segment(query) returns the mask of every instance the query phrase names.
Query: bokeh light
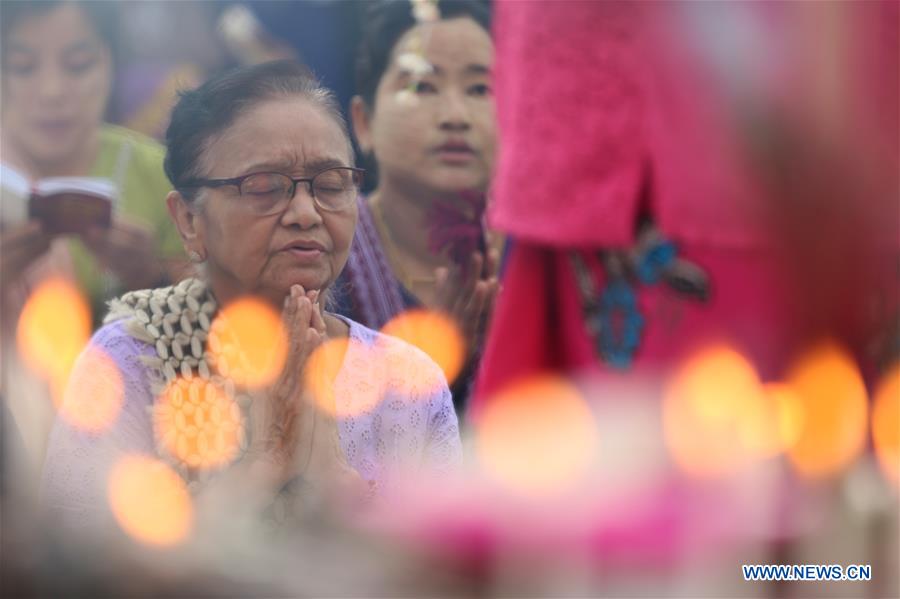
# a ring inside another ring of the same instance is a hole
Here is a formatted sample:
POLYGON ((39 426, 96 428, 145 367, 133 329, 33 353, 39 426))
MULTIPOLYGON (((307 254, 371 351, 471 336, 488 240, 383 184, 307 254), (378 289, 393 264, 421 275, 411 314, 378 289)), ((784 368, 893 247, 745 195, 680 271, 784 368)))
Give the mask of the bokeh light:
POLYGON ((155 437, 165 450, 192 468, 216 468, 228 465, 237 457, 245 434, 242 414, 237 402, 219 387, 198 377, 188 380, 180 378, 171 382, 156 401, 153 408, 153 423, 155 437))
POLYGON ((461 371, 466 358, 465 340, 452 318, 440 312, 418 309, 401 313, 384 325, 381 332, 401 339, 421 349, 441 368, 447 381, 452 384, 461 371))
POLYGON ((232 378, 236 384, 250 388, 263 387, 272 384, 282 371, 288 354, 288 341, 280 315, 267 303, 257 298, 245 297, 231 303, 222 309, 212 324, 208 346, 208 351, 216 369, 224 376, 232 378))
POLYGON ((19 353, 30 368, 48 381, 54 394, 54 401, 59 404, 69 376, 77 358, 89 340, 91 328, 91 315, 88 303, 76 287, 70 282, 62 278, 55 277, 42 282, 30 295, 20 315, 17 328, 17 342, 19 353))
POLYGON ((686 361, 667 384, 663 404, 663 423, 666 442, 673 459, 678 466, 691 475, 706 477, 722 476, 735 471, 764 449, 768 452, 773 442, 766 424, 775 421, 775 412, 765 400, 762 386, 751 363, 737 351, 723 344, 706 348, 686 361))
POLYGON ((872 435, 874 449, 880 465, 886 477, 900 487, 900 362, 897 362, 882 379, 877 386, 872 411, 872 435))
POLYGON ((322 409, 332 415, 336 414, 336 405, 334 389, 335 380, 348 350, 350 342, 348 338, 338 338, 327 340, 314 350, 308 358, 303 372, 305 388, 311 392, 317 405, 322 409))
POLYGON ((476 431, 476 450, 479 461, 490 476, 513 491, 531 495, 544 495, 565 491, 581 480, 595 462, 600 440, 594 416, 579 390, 570 382, 562 378, 547 375, 524 379, 511 385, 486 403, 478 419, 476 431))
POLYGON ((128 455, 121 458, 114 466, 109 477, 108 490, 108 499, 114 516, 123 530, 138 541, 156 546, 172 546, 185 540, 190 533, 193 523, 193 508, 190 496, 183 480, 166 464, 156 459, 142 455, 128 455))
POLYGON ((384 398, 384 363, 379 361, 381 352, 358 341, 347 338, 328 339, 311 353, 304 368, 304 386, 311 392, 317 406, 331 415, 341 417, 357 416, 361 414, 372 412, 384 398), (361 368, 347 368, 341 375, 345 378, 336 384, 337 377, 348 355, 353 355, 353 363, 361 368), (346 400, 337 405, 335 391, 338 384, 347 388, 346 400))
POLYGON ((798 395, 793 391, 789 385, 782 383, 769 383, 764 386, 766 396, 775 404, 776 418, 776 426, 779 438, 780 451, 787 451, 798 442, 803 431, 805 415, 802 403, 798 395))
POLYGON ((867 427, 867 394, 862 378, 852 358, 843 348, 832 342, 823 342, 800 357, 791 369, 786 381, 800 401, 804 416, 802 429, 798 439, 788 452, 791 462, 799 474, 809 477, 817 478, 836 474, 845 468, 859 455, 865 443, 867 427))
POLYGON ((116 420, 124 402, 124 387, 121 373, 112 358, 99 348, 88 346, 78 359, 74 372, 65 390, 53 390, 53 396, 62 398, 59 407, 59 413, 69 424, 90 432, 103 432, 116 420))
POLYGON ((745 406, 746 412, 741 425, 741 440, 744 446, 751 455, 762 459, 775 457, 785 452, 796 443, 801 434, 803 422, 803 409, 799 398, 789 385, 774 382, 763 385, 757 401, 748 401, 745 406))

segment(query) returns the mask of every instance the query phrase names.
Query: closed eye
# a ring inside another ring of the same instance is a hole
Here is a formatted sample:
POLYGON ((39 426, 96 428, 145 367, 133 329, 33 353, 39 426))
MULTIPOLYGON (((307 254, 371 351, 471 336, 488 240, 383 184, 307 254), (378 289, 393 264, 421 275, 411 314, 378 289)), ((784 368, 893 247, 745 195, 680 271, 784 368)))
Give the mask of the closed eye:
POLYGON ((38 60, 33 52, 27 51, 17 48, 13 48, 8 51, 6 59, 3 66, 8 69, 11 74, 18 76, 27 76, 36 70, 38 65, 38 60))
POLYGON ((97 64, 98 60, 93 58, 83 60, 70 62, 66 65, 66 69, 72 74, 76 75, 84 73, 88 71, 97 64))

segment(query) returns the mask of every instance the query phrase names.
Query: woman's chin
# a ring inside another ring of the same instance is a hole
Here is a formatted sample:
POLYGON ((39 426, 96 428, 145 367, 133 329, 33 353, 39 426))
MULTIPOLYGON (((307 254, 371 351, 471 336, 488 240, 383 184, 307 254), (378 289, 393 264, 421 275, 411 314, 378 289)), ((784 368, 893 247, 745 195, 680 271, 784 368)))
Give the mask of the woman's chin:
POLYGON ((485 177, 466 173, 443 173, 435 177, 429 186, 441 193, 447 194, 458 193, 474 190, 484 190, 488 186, 485 177))
POLYGON ((70 160, 77 150, 72 149, 76 142, 69 140, 65 140, 60 143, 56 143, 51 139, 47 139, 41 138, 30 145, 26 150, 33 161, 39 164, 54 165, 70 160))
POLYGON ((290 293, 290 289, 295 285, 300 285, 306 291, 317 290, 321 290, 325 288, 330 284, 330 280, 326 277, 300 276, 295 276, 291 277, 286 277, 282 283, 278 287, 282 293, 282 297, 290 293))

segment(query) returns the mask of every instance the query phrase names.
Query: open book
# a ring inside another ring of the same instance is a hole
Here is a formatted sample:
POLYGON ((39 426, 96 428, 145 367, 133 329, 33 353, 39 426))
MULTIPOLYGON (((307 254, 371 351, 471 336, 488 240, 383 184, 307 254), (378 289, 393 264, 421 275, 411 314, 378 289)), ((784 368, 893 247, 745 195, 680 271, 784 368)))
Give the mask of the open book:
POLYGON ((31 183, 20 173, 5 165, 0 165, 0 222, 5 226, 23 223, 30 218, 40 220, 46 232, 51 234, 82 233, 95 226, 108 227, 111 223, 113 210, 118 198, 118 189, 110 179, 90 177, 59 177, 47 178, 31 183))

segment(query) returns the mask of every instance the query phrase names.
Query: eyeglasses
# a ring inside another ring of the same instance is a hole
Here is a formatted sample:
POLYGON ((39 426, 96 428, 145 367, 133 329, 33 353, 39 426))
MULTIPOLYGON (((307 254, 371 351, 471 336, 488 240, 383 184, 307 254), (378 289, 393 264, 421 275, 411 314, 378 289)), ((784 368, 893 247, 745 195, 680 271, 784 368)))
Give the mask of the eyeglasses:
POLYGON ((270 172, 253 173, 239 177, 224 179, 197 179, 188 181, 179 186, 180 188, 236 186, 247 208, 255 214, 260 216, 276 214, 285 211, 295 194, 297 185, 302 182, 307 184, 316 206, 326 211, 340 211, 349 207, 355 200, 363 180, 364 169, 349 167, 332 167, 319 172, 310 178, 293 178, 282 173, 270 172))

